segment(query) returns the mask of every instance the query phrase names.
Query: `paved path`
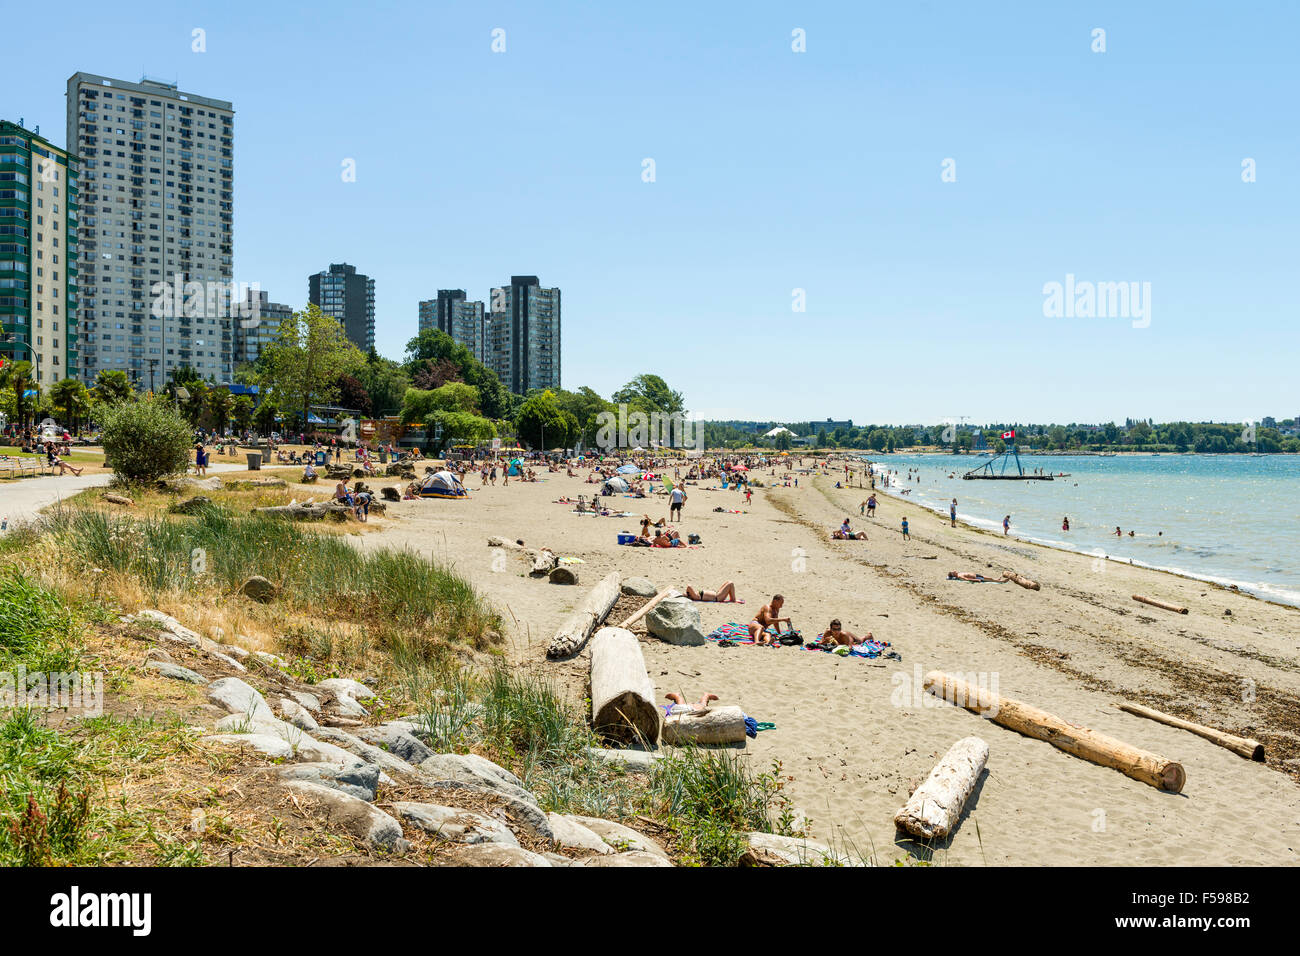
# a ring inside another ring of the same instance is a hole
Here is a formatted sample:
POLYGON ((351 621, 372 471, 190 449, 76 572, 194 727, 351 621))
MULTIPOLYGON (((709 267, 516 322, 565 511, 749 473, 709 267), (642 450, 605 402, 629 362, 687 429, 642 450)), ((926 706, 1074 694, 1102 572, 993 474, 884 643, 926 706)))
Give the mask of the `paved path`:
MULTIPOLYGON (((33 520, 40 511, 88 488, 107 486, 112 478, 110 474, 76 476, 47 476, 28 479, 14 479, 0 483, 0 524, 7 520, 8 526, 13 527, 17 522, 33 520)), ((246 465, 220 463, 208 465, 209 474, 215 473, 246 470, 246 465)))

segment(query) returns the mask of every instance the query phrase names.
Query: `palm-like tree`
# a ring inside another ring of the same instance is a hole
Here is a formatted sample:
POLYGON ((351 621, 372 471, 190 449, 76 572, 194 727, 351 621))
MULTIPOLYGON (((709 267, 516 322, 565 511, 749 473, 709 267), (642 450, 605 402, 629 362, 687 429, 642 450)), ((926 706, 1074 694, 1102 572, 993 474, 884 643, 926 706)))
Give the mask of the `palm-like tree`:
POLYGON ((5 364, 0 370, 0 390, 7 388, 13 389, 13 403, 15 423, 21 426, 27 424, 27 392, 36 389, 31 379, 32 364, 28 361, 23 360, 5 364))
POLYGON ((119 370, 103 370, 98 373, 94 388, 95 398, 99 403, 111 406, 119 404, 129 399, 133 392, 125 371, 119 370))
POLYGON ((76 430, 81 419, 89 409, 89 394, 84 384, 72 377, 55 382, 49 389, 49 397, 55 411, 71 429, 76 430))

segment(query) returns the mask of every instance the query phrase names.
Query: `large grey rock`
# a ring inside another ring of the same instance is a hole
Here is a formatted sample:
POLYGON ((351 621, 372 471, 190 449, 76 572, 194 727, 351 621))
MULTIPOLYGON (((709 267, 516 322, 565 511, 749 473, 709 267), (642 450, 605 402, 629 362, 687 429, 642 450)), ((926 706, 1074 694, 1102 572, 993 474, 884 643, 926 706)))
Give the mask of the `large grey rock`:
POLYGON ((574 861, 569 865, 577 867, 670 867, 674 865, 666 858, 647 852, 634 850, 621 853, 594 856, 578 861, 574 861))
POLYGON ((324 689, 334 694, 344 694, 357 700, 365 700, 375 697, 375 692, 359 681, 343 678, 333 678, 321 681, 313 686, 324 689))
POLYGON ((501 791, 483 785, 452 780, 435 780, 427 778, 421 781, 423 785, 436 788, 465 791, 477 794, 489 796, 502 804, 516 827, 521 830, 544 839, 554 840, 555 836, 547 815, 534 803, 516 799, 501 791))
POLYGON ((310 733, 318 729, 319 725, 307 709, 295 701, 287 697, 280 700, 280 710, 286 720, 292 725, 310 733))
POLYGON ((277 586, 267 579, 259 575, 252 575, 241 585, 239 592, 259 603, 270 603, 276 596, 279 590, 277 586))
POLYGON ((649 612, 645 619, 648 633, 674 645, 689 646, 702 646, 707 643, 705 634, 702 629, 699 612, 694 603, 683 597, 671 597, 662 601, 649 612))
POLYGON ((217 730, 229 733, 261 734, 278 737, 289 745, 292 755, 301 761, 314 762, 326 762, 342 766, 350 765, 358 759, 358 755, 331 742, 319 740, 311 734, 267 712, 258 711, 250 717, 246 714, 232 714, 217 722, 217 730))
POLYGON ((334 763, 316 762, 298 763, 278 768, 277 775, 283 780, 300 780, 322 784, 367 802, 374 802, 381 773, 379 766, 356 759, 347 765, 341 766, 334 763))
POLYGON ((491 843, 518 847, 518 840, 504 823, 464 809, 417 802, 397 802, 393 804, 393 811, 407 823, 446 841, 467 844, 491 843))
POLYGON ((301 800, 314 808, 331 824, 373 847, 402 851, 409 849, 409 843, 403 838, 401 825, 392 817, 363 800, 323 784, 301 780, 289 780, 284 786, 301 800))
POLYGON ((374 763, 406 782, 420 782, 427 778, 418 768, 372 744, 367 743, 349 732, 329 727, 320 727, 312 734, 316 739, 333 743, 356 756, 368 762, 374 763))
POLYGON ((377 745, 410 764, 417 765, 434 755, 433 751, 413 735, 390 725, 383 725, 376 727, 369 727, 358 730, 357 736, 370 743, 377 745))
POLYGON ((273 716, 270 708, 260 693, 240 678, 229 677, 216 680, 207 685, 208 698, 231 714, 246 714, 253 716, 264 714, 269 717, 273 716))
POLYGON ((512 847, 493 843, 479 843, 467 847, 459 854, 458 861, 460 865, 482 867, 551 867, 551 862, 542 856, 523 849, 517 846, 512 847))
POLYGON ((158 636, 160 640, 167 641, 193 647, 198 647, 202 639, 198 633, 184 626, 175 618, 156 610, 146 609, 138 612, 133 619, 139 622, 150 623, 159 627, 161 631, 158 636))
POLYGON ((747 836, 748 846, 740 861, 744 866, 805 866, 850 865, 846 855, 837 853, 825 844, 804 838, 788 837, 770 833, 752 832, 747 836))
POLYGON ((209 653, 212 658, 222 663, 239 672, 246 672, 246 667, 234 658, 218 651, 214 651, 209 653))
POLYGON ((226 733, 206 736, 201 738, 201 742, 240 749, 249 749, 275 758, 288 758, 293 756, 293 748, 285 741, 277 736, 261 733, 226 733))
POLYGON ((654 596, 657 592, 653 583, 648 579, 644 577, 633 576, 624 580, 621 585, 621 594, 649 598, 654 596))
POLYGON ((611 821, 578 815, 569 815, 569 819, 596 833, 601 839, 618 852, 633 850, 646 852, 668 860, 668 855, 655 841, 624 825, 611 821))
POLYGON ((593 831, 575 820, 563 814, 549 813, 548 817, 556 842, 563 847, 593 851, 598 854, 615 854, 615 850, 593 831))
POLYGON ((653 769, 656 762, 662 759, 662 754, 657 752, 628 749, 609 749, 597 747, 593 747, 588 749, 594 759, 600 763, 613 766, 620 766, 632 772, 647 772, 653 769))
POLYGON ((502 792, 517 799, 537 805, 536 797, 524 788, 521 779, 493 762, 474 754, 434 754, 420 763, 420 769, 433 777, 483 785, 502 792))
POLYGON ((291 690, 287 693, 298 704, 313 714, 319 713, 322 708, 320 700, 314 695, 301 691, 291 690))
POLYGON ((145 666, 146 670, 154 671, 164 677, 199 685, 208 684, 208 679, 199 673, 179 665, 165 661, 155 660, 147 662, 145 666))

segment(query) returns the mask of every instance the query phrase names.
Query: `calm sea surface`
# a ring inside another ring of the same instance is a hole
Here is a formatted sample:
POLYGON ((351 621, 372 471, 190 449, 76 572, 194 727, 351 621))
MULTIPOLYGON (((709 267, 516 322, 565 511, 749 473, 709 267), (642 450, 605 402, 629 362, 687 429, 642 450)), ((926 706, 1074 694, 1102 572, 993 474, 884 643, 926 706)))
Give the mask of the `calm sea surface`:
POLYGON ((897 472, 898 485, 885 489, 890 495, 911 488, 905 499, 946 515, 950 499, 957 497, 959 518, 967 523, 1001 532, 1002 517, 1011 514, 1011 535, 1031 541, 1163 569, 1242 588, 1267 599, 1300 606, 1300 455, 1179 455, 1099 457, 1022 456, 1025 469, 1070 475, 1053 481, 963 481, 961 475, 991 459, 962 455, 882 455, 874 460, 877 471, 897 472), (1062 531, 1062 518, 1069 516, 1070 532, 1062 531), (1117 525, 1124 531, 1122 539, 1113 535, 1117 525))

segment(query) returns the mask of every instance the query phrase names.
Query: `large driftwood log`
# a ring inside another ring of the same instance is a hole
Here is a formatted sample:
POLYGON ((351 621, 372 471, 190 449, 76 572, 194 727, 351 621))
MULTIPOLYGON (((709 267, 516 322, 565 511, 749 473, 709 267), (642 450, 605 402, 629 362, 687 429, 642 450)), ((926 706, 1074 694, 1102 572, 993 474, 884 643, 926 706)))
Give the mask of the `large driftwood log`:
POLYGON ((972 793, 988 759, 989 745, 979 737, 971 736, 958 740, 932 770, 929 776, 913 793, 905 805, 896 812, 894 820, 897 827, 917 837, 925 839, 942 839, 948 836, 960 818, 966 802, 972 793))
POLYGON ((1119 702, 1118 707, 1125 712, 1150 719, 1166 725, 1189 731, 1248 759, 1260 762, 1265 761, 1265 750, 1263 745, 1255 739, 1236 736, 1210 727, 1189 721, 1140 705, 1119 702))
POLYGON ((1024 588, 1036 591, 1040 591, 1040 584, 1015 572, 1007 571, 1007 579, 1015 583, 1024 588))
POLYGON ((1085 760, 1114 769, 1151 786, 1176 793, 1180 792, 1185 782, 1185 772, 1181 764, 1071 723, 1025 703, 1004 697, 941 672, 934 671, 927 674, 924 681, 925 689, 935 695, 1024 735, 1047 742, 1064 751, 1085 760))
POLYGON ((558 560, 557 556, 549 550, 544 549, 534 554, 530 575, 535 576, 543 576, 547 575, 557 566, 558 560))
POLYGON ((659 742, 663 713, 654 703, 654 685, 647 672, 639 642, 631 632, 621 628, 603 627, 592 640, 590 680, 593 729, 604 738, 627 745, 655 746, 659 742))
POLYGON ((695 744, 699 745, 744 743, 746 739, 745 714, 738 705, 711 706, 706 712, 699 714, 678 714, 667 717, 664 722, 663 737, 665 743, 675 745, 695 744))
POLYGON ((548 646, 547 656, 551 658, 562 658, 576 653, 584 646, 596 627, 602 624, 620 595, 620 572, 614 571, 596 584, 583 601, 561 625, 548 646))
POLYGON ((1135 594, 1131 599, 1145 604, 1185 615, 1189 613, 1188 608, 1159 600, 1135 594))
POLYGON ((294 520, 313 521, 321 520, 327 517, 340 521, 352 520, 356 517, 351 507, 344 504, 308 502, 281 506, 263 507, 251 509, 253 514, 262 514, 294 520))
POLYGON ((674 589, 670 588, 661 591, 654 596, 643 606, 616 626, 623 628, 629 628, 644 617, 651 610, 659 603, 668 597, 677 593, 674 589))

